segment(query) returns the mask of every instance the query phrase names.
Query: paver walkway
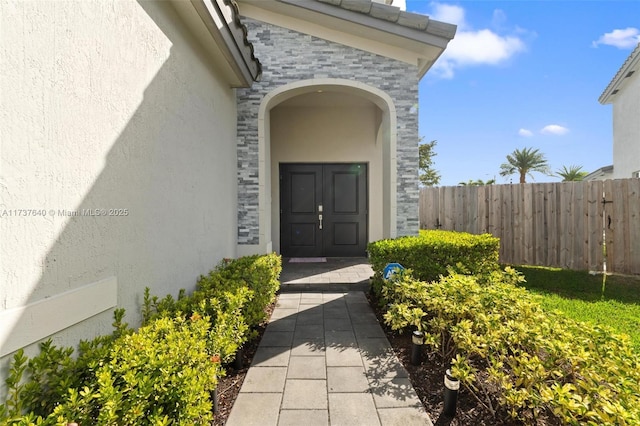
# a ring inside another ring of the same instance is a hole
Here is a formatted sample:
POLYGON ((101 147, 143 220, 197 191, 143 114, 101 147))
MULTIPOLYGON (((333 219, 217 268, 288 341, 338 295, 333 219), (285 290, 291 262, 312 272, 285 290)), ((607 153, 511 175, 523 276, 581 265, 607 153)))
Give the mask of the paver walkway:
POLYGON ((366 258, 328 258, 326 263, 290 263, 285 259, 282 272, 280 278, 282 291, 322 291, 329 286, 332 291, 351 291, 356 290, 369 291, 369 278, 373 275, 373 271, 366 258))
POLYGON ((288 292, 279 295, 277 304, 226 424, 227 426, 272 425, 325 425, 365 426, 384 425, 432 425, 409 380, 406 371, 399 362, 362 291, 337 292, 333 291, 316 292, 288 292))

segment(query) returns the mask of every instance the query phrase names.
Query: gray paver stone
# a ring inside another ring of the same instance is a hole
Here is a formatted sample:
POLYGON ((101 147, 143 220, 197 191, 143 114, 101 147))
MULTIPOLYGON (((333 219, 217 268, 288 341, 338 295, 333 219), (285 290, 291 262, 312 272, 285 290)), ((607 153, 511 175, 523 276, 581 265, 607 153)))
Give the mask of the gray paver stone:
POLYGON ((292 299, 293 300, 300 300, 302 295, 299 293, 280 293, 282 294, 278 295, 278 300, 292 299))
POLYGON ((278 426, 298 426, 302 425, 307 426, 329 426, 328 412, 325 410, 281 410, 278 426))
POLYGON ((292 343, 293 339, 294 333, 293 331, 265 331, 259 344, 261 346, 275 346, 290 347, 292 343))
POLYGON ((282 398, 282 393, 240 393, 237 398, 225 426, 276 426, 278 421, 279 409, 282 398))
POLYGON ((275 308, 271 316, 271 321, 273 321, 277 319, 290 318, 295 318, 298 312, 298 309, 294 308, 275 308))
POLYGON ((326 354, 326 360, 327 366, 363 366, 362 358, 357 347, 339 346, 332 346, 327 343, 326 354))
MULTIPOLYGON (((365 292, 350 292, 345 295, 345 299, 346 303, 350 304, 355 303, 368 303, 367 299, 364 293, 365 292)), ((372 272, 370 268, 370 267, 367 266, 367 267, 372 276, 372 272)))
POLYGON ((329 411, 332 426, 374 426, 380 424, 372 396, 368 393, 331 393, 329 396, 329 411))
POLYGON ((323 314, 321 310, 307 310, 309 311, 299 312, 297 319, 297 325, 323 325, 323 314))
POLYGON ((327 344, 327 346, 332 346, 339 347, 344 346, 349 347, 353 347, 357 346, 354 332, 351 330, 326 330, 325 333, 325 341, 327 344))
POLYGON ((327 367, 327 375, 328 393, 339 393, 354 392, 358 393, 367 392, 369 389, 369 383, 362 367, 327 367))
MULTIPOLYGON (((323 294, 323 300, 325 303, 333 301, 341 301, 341 304, 344 298, 345 294, 340 292, 328 292, 323 294)), ((329 274, 327 275, 331 275, 333 274, 329 274)))
POLYGON ((386 338, 383 330, 377 323, 373 324, 355 323, 353 327, 357 340, 358 338, 359 343, 362 338, 386 338))
POLYGON ((404 407, 402 408, 387 408, 379 409, 378 412, 382 426, 434 426, 429 416, 425 411, 423 407, 404 407))
POLYGON ((408 378, 383 379, 376 381, 371 381, 371 388, 377 409, 384 408, 406 407, 415 406, 421 406, 421 403, 408 378))
POLYGON ((365 371, 370 380, 378 381, 384 379, 403 378, 407 378, 408 374, 404 366, 400 363, 395 355, 390 356, 370 357, 363 357, 362 359, 365 369, 365 371))
POLYGON ((314 338, 312 339, 320 338, 324 340, 324 336, 325 332, 323 325, 319 325, 297 325, 295 329, 294 338, 296 340, 304 338, 314 338))
POLYGON ((325 330, 330 331, 353 331, 353 325, 348 317, 344 318, 326 318, 325 316, 324 325, 325 330))
POLYGON ((325 355, 326 351, 324 340, 324 338, 308 338, 304 339, 295 339, 293 342, 291 352, 291 356, 316 356, 325 355))
POLYGON ((290 359, 287 375, 287 379, 327 379, 325 356, 292 356, 290 359))
POLYGON ((282 405, 282 409, 327 409, 327 397, 326 380, 286 379, 282 405))
POLYGON ((335 319, 340 318, 349 319, 349 312, 345 305, 342 307, 338 306, 333 306, 331 307, 325 307, 324 312, 325 321, 328 317, 330 319, 335 319))
POLYGON ((348 303, 348 307, 349 311, 352 315, 355 314, 360 314, 373 313, 373 311, 371 307, 368 302, 364 301, 359 303, 357 302, 348 303))
POLYGON ((251 367, 260 366, 258 367, 267 366, 288 366, 289 358, 291 350, 290 348, 280 347, 259 346, 255 354, 251 367))
POLYGON ((276 308, 294 309, 298 309, 300 304, 300 300, 298 299, 279 299, 276 303, 276 308))
POLYGON ((254 368, 250 368, 246 375, 240 392, 246 393, 257 392, 267 393, 271 392, 282 393, 284 388, 287 372, 287 367, 258 367, 254 368))
POLYGON ((374 313, 371 312, 367 313, 352 313, 350 312, 351 319, 353 324, 370 324, 378 321, 378 320, 374 313))
POLYGON ((296 324, 296 318, 285 318, 283 319, 279 319, 273 320, 267 325, 266 332, 277 331, 294 331, 296 324))

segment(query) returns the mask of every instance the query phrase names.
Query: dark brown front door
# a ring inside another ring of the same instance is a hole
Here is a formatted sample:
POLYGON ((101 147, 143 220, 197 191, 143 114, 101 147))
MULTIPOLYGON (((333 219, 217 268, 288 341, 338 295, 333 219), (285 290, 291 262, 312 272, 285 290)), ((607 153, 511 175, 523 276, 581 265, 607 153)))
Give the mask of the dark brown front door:
POLYGON ((367 242, 367 165, 362 163, 350 164, 280 164, 280 196, 281 254, 286 257, 314 257, 318 256, 339 257, 364 256, 367 242))

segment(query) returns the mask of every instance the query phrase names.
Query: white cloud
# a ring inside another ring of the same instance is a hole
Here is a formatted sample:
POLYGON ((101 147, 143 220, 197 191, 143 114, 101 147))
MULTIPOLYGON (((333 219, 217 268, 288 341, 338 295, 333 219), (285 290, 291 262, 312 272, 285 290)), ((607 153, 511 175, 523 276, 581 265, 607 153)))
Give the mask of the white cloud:
POLYGON ((551 124, 544 127, 540 130, 540 133, 548 135, 563 135, 568 133, 569 129, 565 127, 555 124, 551 124))
POLYGON ((465 19, 465 11, 461 6, 443 4, 434 2, 435 3, 431 3, 432 11, 429 15, 431 19, 457 25, 458 27, 458 31, 465 29, 467 25, 465 19))
POLYGON ((524 50, 524 43, 516 37, 502 37, 487 29, 477 31, 462 32, 450 43, 448 48, 445 52, 446 57, 460 65, 473 64, 489 64, 494 65, 504 61, 516 53, 524 50))
POLYGON ((614 29, 612 32, 606 33, 597 40, 592 43, 593 47, 596 47, 601 44, 612 46, 622 49, 627 49, 634 48, 640 41, 640 32, 639 28, 629 27, 625 29, 614 29))
POLYGON ((519 135, 525 137, 529 137, 533 136, 533 132, 532 131, 527 129, 521 128, 518 132, 519 135))
MULTIPOLYGON (((432 11, 430 18, 437 20, 458 25, 458 29, 454 39, 450 41, 446 50, 433 67, 434 72, 442 78, 453 78, 456 69, 467 66, 488 65, 497 65, 505 62, 516 54, 525 50, 526 46, 522 39, 514 35, 501 35, 489 29, 473 30, 466 21, 464 9, 459 6, 436 3, 431 3, 432 11)), ((500 10, 496 10, 493 17, 503 25, 506 21, 506 15, 500 10)))

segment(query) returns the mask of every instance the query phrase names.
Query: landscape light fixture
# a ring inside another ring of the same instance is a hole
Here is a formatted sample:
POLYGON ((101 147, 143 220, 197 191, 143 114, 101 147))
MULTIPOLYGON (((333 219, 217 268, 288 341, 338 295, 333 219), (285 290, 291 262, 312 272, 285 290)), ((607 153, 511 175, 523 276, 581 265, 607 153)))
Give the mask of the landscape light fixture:
POLYGON ((460 381, 452 376, 450 369, 447 369, 444 376, 444 383, 445 387, 444 394, 444 414, 449 417, 455 416, 457 403, 458 393, 460 385, 460 381))
POLYGON ((420 331, 416 330, 412 334, 411 357, 411 365, 419 365, 421 362, 421 355, 422 349, 424 342, 424 333, 420 331))

